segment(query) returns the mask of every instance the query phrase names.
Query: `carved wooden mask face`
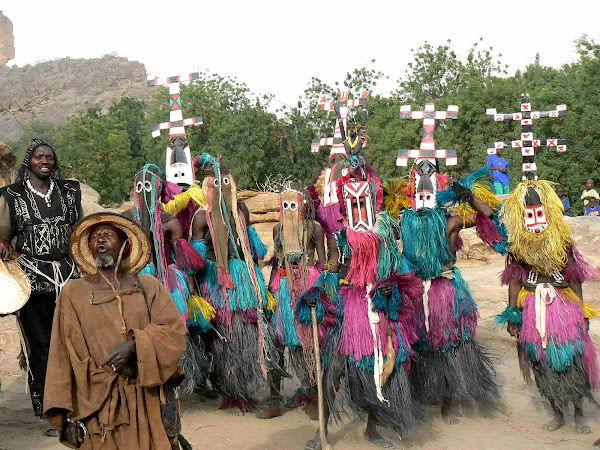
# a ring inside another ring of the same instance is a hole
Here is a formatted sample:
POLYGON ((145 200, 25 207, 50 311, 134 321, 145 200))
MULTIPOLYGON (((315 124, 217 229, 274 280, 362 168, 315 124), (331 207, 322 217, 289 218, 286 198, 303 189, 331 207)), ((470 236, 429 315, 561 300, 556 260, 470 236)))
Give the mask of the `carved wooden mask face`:
POLYGON ((524 224, 528 231, 537 234, 545 230, 548 226, 547 218, 544 207, 541 202, 538 192, 533 187, 529 187, 527 193, 525 200, 526 202, 526 207, 524 215, 524 224))
POLYGON ((280 211, 283 230, 282 243, 286 256, 295 257, 302 255, 301 243, 300 242, 302 217, 304 208, 304 202, 301 193, 292 189, 282 191, 280 195, 280 211))
POLYGON ((434 208, 437 204, 436 200, 437 188, 437 171, 434 165, 430 161, 424 160, 418 163, 414 181, 415 181, 415 208, 418 210, 424 208, 434 208))
POLYGON ((348 227, 356 231, 367 231, 374 227, 376 219, 372 189, 369 181, 351 181, 344 184, 342 190, 346 209, 346 213, 348 221, 348 227))

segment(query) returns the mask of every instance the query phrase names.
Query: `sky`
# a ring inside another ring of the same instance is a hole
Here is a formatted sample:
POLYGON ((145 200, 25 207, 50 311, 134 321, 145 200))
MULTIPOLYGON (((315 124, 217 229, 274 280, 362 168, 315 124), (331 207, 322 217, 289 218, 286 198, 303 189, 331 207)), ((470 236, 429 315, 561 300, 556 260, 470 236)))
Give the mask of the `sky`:
POLYGON ((172 0, 152 1, 127 0, 81 1, 0 0, 0 8, 14 23, 16 58, 7 64, 20 66, 57 58, 98 58, 105 54, 114 53, 145 64, 149 78, 169 76, 203 70, 234 77, 243 82, 256 94, 272 93, 277 101, 294 106, 313 75, 330 84, 343 80, 347 71, 366 66, 383 71, 389 78, 378 86, 374 93, 386 94, 395 89, 397 80, 404 75, 407 63, 412 60, 412 51, 427 41, 436 46, 452 39, 452 48, 463 58, 473 43, 483 37, 483 44, 502 54, 501 61, 509 66, 509 73, 525 68, 539 52, 542 64, 556 67, 577 60, 574 41, 584 34, 600 42, 598 22, 600 3, 593 0, 467 1, 454 0, 396 1, 267 0, 241 1, 172 0))

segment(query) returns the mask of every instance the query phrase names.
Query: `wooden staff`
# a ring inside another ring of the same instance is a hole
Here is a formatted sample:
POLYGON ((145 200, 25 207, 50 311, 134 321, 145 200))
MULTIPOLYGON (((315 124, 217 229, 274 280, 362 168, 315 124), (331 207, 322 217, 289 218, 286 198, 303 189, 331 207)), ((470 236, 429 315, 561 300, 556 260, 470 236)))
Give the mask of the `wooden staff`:
POLYGON ((324 402, 322 380, 322 372, 320 351, 318 330, 317 321, 316 305, 311 306, 312 322, 314 346, 316 360, 317 382, 318 400, 319 420, 321 444, 321 448, 324 450, 331 450, 334 448, 329 444, 328 444, 326 439, 324 411, 324 402))

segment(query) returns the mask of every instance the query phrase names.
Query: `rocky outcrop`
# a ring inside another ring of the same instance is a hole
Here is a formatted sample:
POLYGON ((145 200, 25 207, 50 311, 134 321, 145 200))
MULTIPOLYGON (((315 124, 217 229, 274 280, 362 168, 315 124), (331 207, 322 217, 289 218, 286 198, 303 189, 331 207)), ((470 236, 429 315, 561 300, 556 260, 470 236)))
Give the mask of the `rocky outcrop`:
POLYGON ((13 33, 13 25, 9 18, 4 15, 2 11, 0 11, 0 66, 4 66, 10 60, 15 58, 14 36, 13 33))
MULTIPOLYGON (((91 59, 76 59, 66 58, 20 67, 14 66, 9 69, 0 67, 0 105, 14 102, 21 103, 32 97, 38 98, 31 111, 26 111, 19 115, 19 121, 26 124, 33 119, 59 123, 64 122, 73 114, 95 104, 101 104, 107 107, 120 99, 123 94, 139 99, 145 99, 149 94, 146 84, 146 70, 143 64, 120 57, 106 55, 101 58, 91 59)), ((9 113, 0 114, 0 137, 9 140, 16 140, 23 129, 9 113)))

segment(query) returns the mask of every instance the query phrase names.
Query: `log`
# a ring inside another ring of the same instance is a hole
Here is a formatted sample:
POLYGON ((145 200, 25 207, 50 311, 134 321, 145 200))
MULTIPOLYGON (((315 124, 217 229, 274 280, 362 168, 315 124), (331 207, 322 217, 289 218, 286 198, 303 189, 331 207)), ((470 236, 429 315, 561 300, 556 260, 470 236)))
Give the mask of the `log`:
POLYGON ((261 193, 262 192, 257 191, 247 190, 239 190, 241 191, 237 191, 237 196, 238 200, 246 200, 255 196, 261 193))
POLYGON ((278 222, 280 214, 278 210, 277 212, 269 212, 260 214, 256 213, 250 213, 250 223, 252 224, 268 222, 278 222))

